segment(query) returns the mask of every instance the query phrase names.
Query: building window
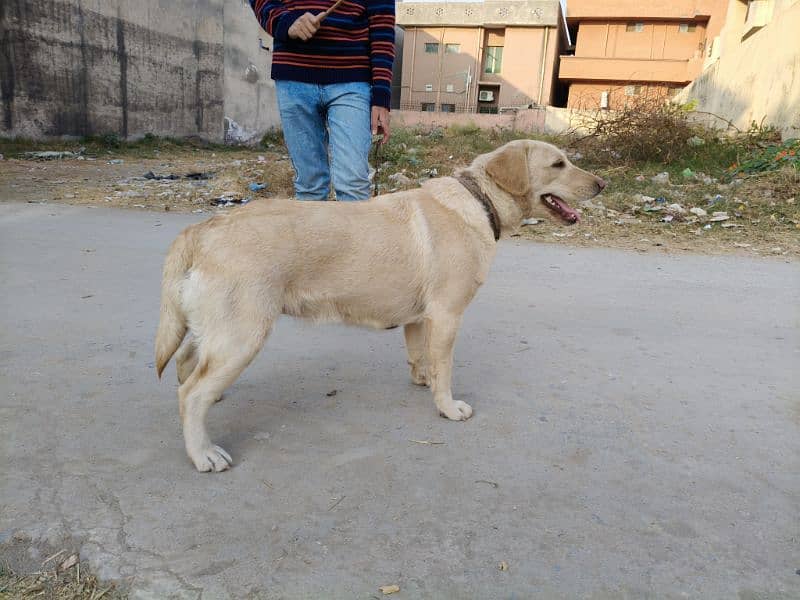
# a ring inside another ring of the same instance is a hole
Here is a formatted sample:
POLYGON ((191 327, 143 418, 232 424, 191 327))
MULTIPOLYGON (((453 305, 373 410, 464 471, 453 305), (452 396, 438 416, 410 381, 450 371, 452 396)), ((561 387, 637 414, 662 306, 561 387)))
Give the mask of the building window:
POLYGON ((439 44, 437 43, 425 43, 425 52, 427 53, 431 53, 438 54, 439 48, 439 44))
POLYGON ((627 85, 625 88, 625 95, 628 96, 636 96, 640 94, 641 92, 641 86, 639 85, 627 85))
POLYGON ((691 24, 683 23, 679 25, 679 32, 682 33, 692 33, 696 31, 696 24, 691 24))
POLYGON ((496 106, 479 106, 478 109, 478 113, 485 114, 497 114, 498 112, 498 107, 496 106))
POLYGON ((455 112, 455 104, 441 104, 440 108, 441 112, 455 112))
POLYGON ((626 32, 644 32, 644 22, 629 22, 626 26, 626 32))
POLYGON ((425 91, 428 92, 432 92, 433 90, 433 84, 425 84, 425 91))
POLYGON ((425 102, 421 103, 421 111, 426 112, 435 112, 435 103, 423 103, 425 102))
POLYGON ((445 52, 451 54, 458 54, 460 51, 460 44, 450 43, 446 44, 445 45, 445 52))
POLYGON ((503 46, 488 46, 486 52, 486 58, 484 68, 484 73, 499 74, 501 71, 502 64, 503 46))

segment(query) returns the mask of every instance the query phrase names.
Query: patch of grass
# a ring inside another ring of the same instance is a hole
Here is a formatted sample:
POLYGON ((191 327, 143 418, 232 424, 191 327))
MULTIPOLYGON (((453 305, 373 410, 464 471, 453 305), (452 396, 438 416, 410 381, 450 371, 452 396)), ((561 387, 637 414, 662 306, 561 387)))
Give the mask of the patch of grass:
POLYGON ((285 142, 282 130, 280 129, 272 129, 265 133, 260 142, 260 146, 266 149, 274 150, 275 149, 285 149, 285 142))
POLYGON ((109 133, 77 139, 60 139, 34 140, 23 138, 0 138, 0 153, 7 158, 22 158, 26 152, 54 151, 66 151, 78 153, 88 156, 114 156, 153 157, 161 153, 210 151, 220 153, 241 151, 241 148, 208 142, 196 137, 182 138, 159 137, 149 134, 138 140, 122 141, 116 134, 109 133))

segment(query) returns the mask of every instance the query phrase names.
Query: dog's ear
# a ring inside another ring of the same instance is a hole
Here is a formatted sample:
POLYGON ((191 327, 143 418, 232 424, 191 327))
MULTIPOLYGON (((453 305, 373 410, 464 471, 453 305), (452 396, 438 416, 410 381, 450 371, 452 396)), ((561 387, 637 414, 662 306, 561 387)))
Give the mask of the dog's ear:
POLYGON ((486 172, 497 185, 505 191, 514 196, 524 196, 530 191, 530 183, 527 160, 527 147, 515 144, 506 147, 489 161, 486 166, 486 172))

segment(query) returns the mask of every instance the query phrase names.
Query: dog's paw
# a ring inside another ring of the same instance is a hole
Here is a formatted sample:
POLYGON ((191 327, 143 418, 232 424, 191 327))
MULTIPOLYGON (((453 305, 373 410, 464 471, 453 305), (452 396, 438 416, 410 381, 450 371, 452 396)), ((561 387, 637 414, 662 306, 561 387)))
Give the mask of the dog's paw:
POLYGON ((473 413, 472 407, 468 404, 462 401, 453 401, 453 402, 444 406, 440 407, 439 411, 440 415, 449 419, 457 421, 461 421, 469 419, 473 413))
POLYGON ((233 462, 231 457, 225 450, 218 446, 212 445, 205 449, 189 455, 198 471, 203 472, 210 472, 208 471, 220 472, 228 469, 232 466, 233 462))

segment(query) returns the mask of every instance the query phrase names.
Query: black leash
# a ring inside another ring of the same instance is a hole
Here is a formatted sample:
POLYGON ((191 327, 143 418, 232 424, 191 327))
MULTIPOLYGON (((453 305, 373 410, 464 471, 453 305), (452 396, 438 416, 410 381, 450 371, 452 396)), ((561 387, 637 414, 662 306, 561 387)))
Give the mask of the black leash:
POLYGON ((378 140, 373 142, 373 147, 370 161, 372 162, 374 170, 373 181, 373 197, 378 195, 378 171, 380 164, 380 150, 382 145, 381 142, 382 136, 380 137, 375 136, 378 140))

